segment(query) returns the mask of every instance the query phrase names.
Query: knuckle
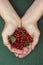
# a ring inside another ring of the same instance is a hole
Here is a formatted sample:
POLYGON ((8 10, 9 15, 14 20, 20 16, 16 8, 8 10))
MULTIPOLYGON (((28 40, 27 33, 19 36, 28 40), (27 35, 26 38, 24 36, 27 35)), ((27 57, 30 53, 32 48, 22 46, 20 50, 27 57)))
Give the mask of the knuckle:
POLYGON ((40 32, 38 30, 37 35, 40 36, 40 32))
POLYGON ((39 36, 40 36, 40 29, 39 31, 38 27, 36 31, 39 36))
POLYGON ((38 33, 39 35, 40 37, 40 32, 38 33))

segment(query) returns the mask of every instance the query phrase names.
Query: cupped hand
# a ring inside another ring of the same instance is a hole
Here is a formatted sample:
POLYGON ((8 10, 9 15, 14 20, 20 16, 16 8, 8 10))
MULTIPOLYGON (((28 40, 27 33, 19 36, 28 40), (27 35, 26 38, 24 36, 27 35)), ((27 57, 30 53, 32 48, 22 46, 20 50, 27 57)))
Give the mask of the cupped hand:
POLYGON ((11 46, 8 40, 8 36, 12 35, 17 28, 20 27, 21 27, 21 19, 20 18, 15 11, 11 5, 8 0, 0 0, 0 14, 3 19, 4 19, 5 23, 4 30, 3 28, 2 35, 4 45, 8 47, 8 48, 11 52, 15 53, 13 48, 12 50, 11 47, 11 46))
MULTIPOLYGON (((33 38, 33 42, 32 43, 31 42, 29 46, 25 47, 22 51, 22 53, 18 53, 16 51, 16 56, 19 56, 17 57, 22 58, 29 54, 32 50, 34 50, 35 47, 38 43, 40 35, 40 32, 37 25, 37 21, 39 20, 43 13, 43 11, 42 6, 43 6, 42 2, 36 1, 35 0, 31 7, 27 10, 25 14, 22 18, 22 25, 33 38)), ((21 52, 21 50, 19 51, 21 52)))
POLYGON ((8 36, 12 35, 17 28, 21 26, 20 25, 19 19, 17 22, 14 18, 14 23, 12 18, 12 22, 6 23, 5 22, 4 30, 3 28, 2 34, 4 45, 8 47, 10 51, 14 52, 14 50, 12 50, 8 39, 8 36))
MULTIPOLYGON (((17 57, 22 58, 29 54, 31 51, 34 50, 35 46, 37 45, 40 36, 40 32, 37 26, 37 23, 34 22, 37 22, 42 15, 42 11, 43 9, 42 9, 42 5, 40 5, 40 3, 38 4, 38 2, 37 1, 33 3, 33 4, 26 13, 21 19, 18 17, 17 13, 15 11, 11 5, 7 0, 4 0, 4 1, 3 0, 0 0, 0 4, 1 6, 0 6, 0 15, 1 15, 5 22, 5 26, 3 32, 2 32, 3 41, 5 46, 7 46, 11 52, 13 52, 17 57), (27 31, 33 37, 33 42, 32 43, 30 43, 30 45, 28 46, 23 48, 23 50, 19 50, 14 48, 14 49, 11 49, 11 47, 9 41, 8 41, 8 36, 12 35, 14 31, 19 27, 21 27, 21 24, 22 24, 22 27, 24 27, 27 31), (37 12, 39 12, 37 13, 37 12)), ((42 3, 41 3, 42 4, 42 3)))
POLYGON ((23 47, 22 53, 19 54, 18 52, 17 56, 20 58, 22 58, 29 54, 32 50, 34 50, 35 47, 38 43, 40 35, 40 32, 36 24, 29 23, 25 24, 24 25, 25 21, 22 26, 26 29, 29 34, 33 37, 33 41, 34 42, 30 43, 30 45, 24 48, 23 47))
POLYGON ((17 14, 16 12, 11 5, 8 0, 0 0, 0 14, 3 19, 4 19, 5 23, 4 30, 3 28, 2 34, 3 42, 6 47, 7 45, 7 48, 17 56, 18 54, 19 52, 19 54, 23 52, 22 51, 15 48, 12 49, 8 39, 8 36, 12 35, 17 28, 20 27, 21 27, 21 19, 17 14))

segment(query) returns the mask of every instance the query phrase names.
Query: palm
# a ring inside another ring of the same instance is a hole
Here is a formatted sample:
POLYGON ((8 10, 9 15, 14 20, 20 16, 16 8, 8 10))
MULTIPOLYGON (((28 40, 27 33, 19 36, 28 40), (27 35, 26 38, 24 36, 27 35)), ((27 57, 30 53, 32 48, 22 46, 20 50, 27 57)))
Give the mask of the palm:
POLYGON ((17 54, 16 52, 16 55, 21 58, 24 57, 30 53, 35 47, 38 43, 39 38, 40 34, 39 30, 38 30, 37 26, 36 26, 33 24, 26 24, 25 26, 23 22, 24 27, 27 31, 33 38, 33 42, 31 43, 30 44, 30 45, 26 47, 21 51, 19 52, 22 52, 17 54))

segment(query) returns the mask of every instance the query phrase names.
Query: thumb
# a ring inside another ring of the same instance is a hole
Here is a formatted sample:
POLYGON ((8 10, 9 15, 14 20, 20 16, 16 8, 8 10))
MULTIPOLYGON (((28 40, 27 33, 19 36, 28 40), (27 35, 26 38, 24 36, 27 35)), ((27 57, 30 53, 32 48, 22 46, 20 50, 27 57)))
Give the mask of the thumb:
POLYGON ((8 40, 8 36, 13 35, 11 34, 15 31, 16 27, 15 25, 14 27, 14 25, 10 23, 11 24, 6 24, 3 30, 2 35, 3 40, 3 44, 8 47, 8 49, 12 52, 14 52, 14 48, 12 51, 10 44, 8 40))
POLYGON ((40 33, 38 29, 35 29, 34 36, 32 44, 32 49, 33 51, 35 47, 38 43, 40 35, 40 33))

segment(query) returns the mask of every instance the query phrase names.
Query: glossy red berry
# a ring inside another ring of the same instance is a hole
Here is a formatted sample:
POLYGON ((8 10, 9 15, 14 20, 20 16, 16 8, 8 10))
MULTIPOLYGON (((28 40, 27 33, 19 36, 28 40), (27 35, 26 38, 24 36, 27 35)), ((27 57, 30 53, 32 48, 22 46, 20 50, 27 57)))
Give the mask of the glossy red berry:
MULTIPOLYGON (((24 28, 19 28, 21 27, 17 28, 15 32, 14 32, 12 36, 16 38, 16 41, 12 40, 14 41, 13 44, 11 40, 10 40, 9 41, 11 45, 12 48, 16 48, 22 50, 25 46, 30 45, 28 44, 33 42, 33 39, 29 34, 24 28)), ((10 39, 10 36, 9 38, 10 39)))

